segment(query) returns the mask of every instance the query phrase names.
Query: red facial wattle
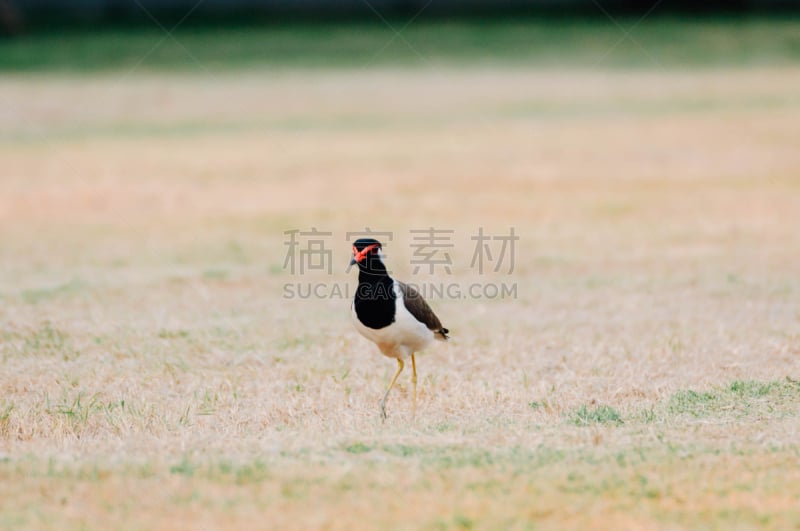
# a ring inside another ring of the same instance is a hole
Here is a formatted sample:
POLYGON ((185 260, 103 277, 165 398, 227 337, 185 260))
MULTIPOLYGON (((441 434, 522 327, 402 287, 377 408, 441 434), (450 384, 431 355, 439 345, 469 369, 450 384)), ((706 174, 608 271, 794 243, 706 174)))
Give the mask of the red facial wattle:
POLYGON ((378 248, 381 246, 378 244, 373 244, 366 247, 360 251, 353 245, 354 259, 357 263, 361 263, 365 259, 369 252, 376 248, 378 248))

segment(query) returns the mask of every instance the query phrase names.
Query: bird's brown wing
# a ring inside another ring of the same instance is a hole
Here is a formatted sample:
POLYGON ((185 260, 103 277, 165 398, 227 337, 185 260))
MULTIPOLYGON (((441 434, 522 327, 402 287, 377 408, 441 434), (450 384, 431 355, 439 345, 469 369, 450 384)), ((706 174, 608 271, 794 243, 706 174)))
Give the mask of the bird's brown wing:
POLYGON ((443 327, 439 319, 417 290, 413 287, 402 282, 398 282, 403 296, 403 302, 406 308, 413 317, 427 326, 435 334, 437 339, 446 340, 448 337, 449 330, 443 327))

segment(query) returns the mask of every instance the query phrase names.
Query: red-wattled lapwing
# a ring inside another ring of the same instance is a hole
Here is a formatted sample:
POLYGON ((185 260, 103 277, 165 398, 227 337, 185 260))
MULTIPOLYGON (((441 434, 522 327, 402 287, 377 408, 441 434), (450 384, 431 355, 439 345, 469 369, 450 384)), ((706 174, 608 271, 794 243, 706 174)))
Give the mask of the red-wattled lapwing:
POLYGON ((359 282, 352 306, 352 314, 355 326, 362 335, 376 344, 385 356, 397 359, 398 368, 380 403, 382 418, 386 418, 385 404, 388 396, 404 367, 404 359, 412 358, 413 412, 416 413, 416 387, 417 381, 415 353, 423 349, 434 339, 443 341, 448 339, 449 330, 442 326, 440 321, 416 289, 390 277, 384 263, 381 243, 373 239, 360 239, 354 242, 352 264, 357 264, 359 269, 359 282))

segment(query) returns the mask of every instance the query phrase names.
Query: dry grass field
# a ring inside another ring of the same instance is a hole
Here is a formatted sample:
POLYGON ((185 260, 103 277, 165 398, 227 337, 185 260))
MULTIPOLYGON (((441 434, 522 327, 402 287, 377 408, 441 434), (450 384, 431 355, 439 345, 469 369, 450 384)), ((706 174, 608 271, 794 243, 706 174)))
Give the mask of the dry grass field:
POLYGON ((4 75, 0 89, 0 527, 65 529, 362 528, 441 529, 614 528, 798 528, 800 515, 800 68, 790 65, 696 70, 547 68, 447 65, 200 73, 101 73, 4 75), (405 373, 388 404, 389 419, 381 423, 377 403, 396 366, 353 330, 348 299, 324 290, 355 285, 346 233, 366 228, 395 234, 386 251, 398 278, 458 285, 516 284, 516 297, 430 297, 453 340, 419 355, 420 395, 416 418, 411 418, 410 375, 405 373), (285 268, 286 230, 327 230, 333 273, 293 274, 285 268), (453 229, 452 274, 413 275, 410 229, 453 229), (514 271, 478 274, 470 265, 477 228, 494 235, 517 231, 514 271), (322 284, 322 297, 286 298, 285 284, 322 284))

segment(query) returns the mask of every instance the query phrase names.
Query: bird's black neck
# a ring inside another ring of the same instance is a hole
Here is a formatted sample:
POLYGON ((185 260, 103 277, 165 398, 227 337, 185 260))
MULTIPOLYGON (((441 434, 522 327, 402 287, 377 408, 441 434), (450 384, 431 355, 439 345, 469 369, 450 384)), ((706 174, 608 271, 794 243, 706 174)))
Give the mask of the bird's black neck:
POLYGON ((356 296, 361 298, 374 300, 387 299, 393 299, 394 295, 392 290, 394 282, 386 270, 382 265, 381 268, 360 269, 359 276, 359 288, 356 296))
POLYGON ((365 326, 375 329, 380 329, 392 323, 395 318, 395 304, 396 296, 394 292, 394 281, 389 275, 383 263, 376 259, 363 264, 359 264, 359 284, 354 299, 355 310, 359 319, 365 326))
POLYGON ((392 281, 384 264, 380 259, 370 257, 363 263, 359 265, 359 284, 378 284, 392 281))

